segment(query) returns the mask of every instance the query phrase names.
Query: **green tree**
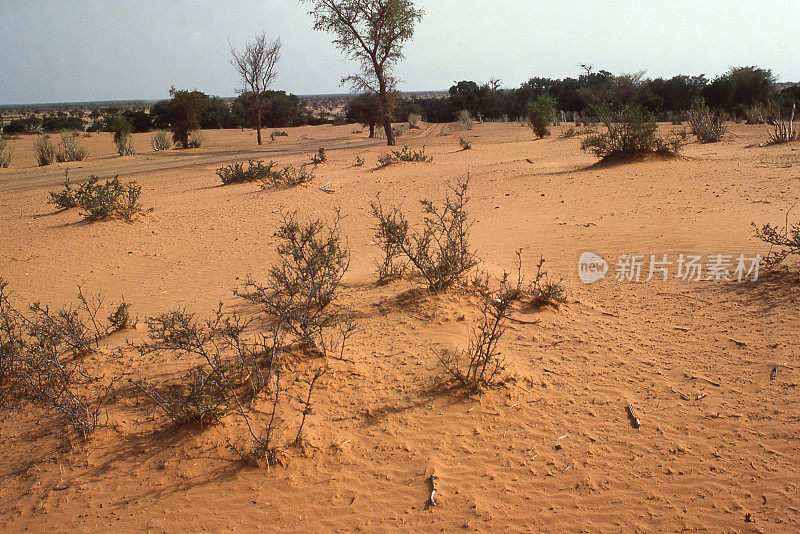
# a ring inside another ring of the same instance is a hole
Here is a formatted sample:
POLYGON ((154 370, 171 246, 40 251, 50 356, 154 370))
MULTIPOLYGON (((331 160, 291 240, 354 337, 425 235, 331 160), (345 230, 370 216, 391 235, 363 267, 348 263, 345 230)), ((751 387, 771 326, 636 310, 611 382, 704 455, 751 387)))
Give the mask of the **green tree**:
POLYGON ((538 138, 542 138, 550 135, 549 127, 553 119, 556 109, 556 103, 555 99, 547 95, 541 95, 533 102, 528 105, 527 112, 528 119, 531 126, 538 138))
POLYGON ((200 129, 200 117, 210 104, 210 100, 208 96, 199 91, 176 90, 174 85, 170 91, 171 99, 168 108, 169 120, 174 142, 182 148, 188 148, 190 131, 200 129))
POLYGON ((333 42, 345 54, 360 63, 360 74, 349 76, 341 81, 350 84, 356 91, 377 93, 380 97, 382 121, 389 146, 396 145, 395 137, 391 124, 391 105, 390 92, 397 82, 392 75, 393 67, 403 58, 402 49, 404 43, 412 38, 415 24, 422 19, 423 11, 415 8, 412 0, 299 0, 312 4, 311 14, 315 21, 314 29, 331 32, 335 36, 333 42))

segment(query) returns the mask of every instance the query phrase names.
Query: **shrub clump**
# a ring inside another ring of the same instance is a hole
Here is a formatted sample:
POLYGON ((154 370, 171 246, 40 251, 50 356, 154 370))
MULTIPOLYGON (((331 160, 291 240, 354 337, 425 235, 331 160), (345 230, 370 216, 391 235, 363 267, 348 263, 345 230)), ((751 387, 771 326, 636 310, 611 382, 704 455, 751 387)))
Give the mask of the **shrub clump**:
POLYGON ((39 166, 46 166, 56 162, 57 151, 55 146, 51 140, 49 135, 44 134, 35 141, 34 146, 34 151, 37 158, 37 162, 39 166))
POLYGON ((326 152, 324 148, 319 148, 317 152, 313 155, 309 157, 312 164, 317 165, 323 163, 327 161, 327 156, 326 152))
POLYGON ((468 110, 461 110, 457 116, 457 121, 459 124, 461 130, 466 131, 471 130, 474 124, 474 120, 468 110))
POLYGON ((795 110, 795 105, 793 104, 790 118, 788 123, 776 120, 774 124, 774 132, 769 132, 769 139, 767 144, 772 145, 785 143, 797 140, 798 138, 798 134, 793 125, 795 110))
POLYGON ((8 142, 4 139, 0 137, 0 168, 8 168, 10 164, 11 160, 12 152, 11 148, 8 142))
POLYGON ((255 162, 249 159, 247 169, 242 162, 237 162, 230 165, 218 168, 216 172, 223 184, 242 183, 263 180, 269 177, 277 163, 271 161, 267 166, 261 161, 255 162))
POLYGON ((688 120, 691 131, 698 139, 701 143, 713 143, 721 141, 727 130, 727 128, 721 115, 710 110, 704 103, 700 102, 689 111, 688 120))
POLYGON ((657 125, 651 115, 641 107, 628 107, 617 118, 607 110, 601 111, 601 120, 606 128, 606 132, 596 135, 589 136, 582 141, 581 148, 592 153, 605 161, 623 161, 639 158, 650 154, 675 155, 679 152, 682 146, 681 140, 675 136, 665 139, 656 135, 657 125))
POLYGON ((190 132, 186 148, 192 149, 201 147, 205 142, 205 137, 200 130, 195 130, 190 132))
POLYGON ((274 131, 270 134, 270 138, 273 143, 275 141, 277 137, 288 137, 288 133, 284 131, 274 131))
POLYGON ((169 132, 162 130, 157 130, 151 137, 151 145, 154 151, 161 151, 170 149, 172 147, 172 143, 169 132))
POLYGON ((385 256, 378 264, 378 279, 383 282, 402 273, 406 267, 404 259, 427 281, 429 289, 436 294, 444 291, 462 278, 465 273, 476 264, 475 254, 469 247, 469 228, 465 207, 469 200, 467 193, 469 177, 457 181, 456 185, 450 187, 452 195, 448 195, 440 208, 428 200, 421 200, 424 216, 422 230, 414 231, 404 214, 396 206, 385 210, 378 199, 371 203, 372 212, 377 224, 375 228, 375 237, 385 256))
POLYGON ((109 218, 120 218, 126 221, 131 222, 136 214, 144 211, 138 201, 141 193, 141 187, 134 181, 124 184, 120 182, 118 176, 100 183, 98 178, 92 174, 86 183, 79 185, 76 190, 72 188, 68 178, 65 178, 64 187, 60 192, 50 193, 50 202, 62 210, 78 207, 83 210, 82 216, 85 220, 94 221, 109 218))
POLYGON ((464 151, 472 149, 472 145, 470 141, 462 137, 459 140, 459 141, 462 151, 464 151))
POLYGON ((60 143, 57 148, 56 157, 56 161, 61 162, 68 162, 81 161, 85 160, 88 154, 88 150, 81 146, 77 140, 77 132, 70 132, 66 131, 61 133, 60 138, 60 143))
POLYGON ((416 150, 410 150, 408 146, 404 146, 401 151, 393 151, 379 158, 379 168, 383 168, 399 162, 406 162, 421 163, 432 162, 433 158, 425 155, 425 147, 418 151, 416 150))
POLYGON ((132 138, 130 132, 122 130, 114 133, 114 143, 120 156, 130 156, 134 155, 134 150, 131 142, 132 138))
POLYGON ((528 104, 526 111, 527 118, 531 127, 539 139, 543 138, 551 134, 549 127, 552 122, 556 109, 556 102, 554 98, 546 95, 541 95, 535 101, 528 104))
POLYGON ((800 223, 795 223, 790 228, 788 224, 783 228, 767 224, 759 228, 754 222, 755 236, 771 246, 770 251, 763 261, 763 265, 768 269, 774 269, 786 260, 789 255, 800 255, 800 223))

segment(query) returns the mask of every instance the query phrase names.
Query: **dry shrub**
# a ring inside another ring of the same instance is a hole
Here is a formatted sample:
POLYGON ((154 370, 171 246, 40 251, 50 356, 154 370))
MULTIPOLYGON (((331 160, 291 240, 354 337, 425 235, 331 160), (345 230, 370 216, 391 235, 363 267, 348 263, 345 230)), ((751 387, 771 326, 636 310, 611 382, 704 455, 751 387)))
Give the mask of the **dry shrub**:
POLYGON ((56 161, 61 162, 68 162, 81 161, 85 160, 89 151, 79 144, 75 132, 66 131, 61 133, 60 138, 60 143, 57 148, 56 155, 56 161))
POLYGON ((769 253, 763 261, 764 267, 768 269, 774 269, 786 260, 790 255, 800 255, 800 222, 789 226, 788 219, 786 224, 783 228, 767 224, 759 228, 754 222, 755 236, 771 246, 769 253))
POLYGON ((459 140, 459 141, 462 151, 464 151, 472 149, 472 145, 470 141, 462 137, 459 140))
POLYGON ((467 110, 461 110, 457 116, 457 121, 461 130, 466 131, 471 130, 474 124, 474 120, 469 111, 467 110))
POLYGON ((793 123, 795 112, 795 105, 793 104, 790 118, 788 124, 784 121, 775 121, 774 126, 774 132, 769 132, 769 139, 767 144, 771 145, 776 144, 780 144, 798 140, 798 135, 794 127, 793 123))
POLYGON ((326 152, 324 148, 319 148, 316 154, 309 156, 310 160, 313 165, 317 165, 323 163, 327 161, 327 157, 326 152))
POLYGON ((131 143, 132 138, 130 133, 126 131, 119 131, 114 133, 114 143, 120 156, 130 156, 134 155, 134 151, 133 147, 131 143))
POLYGON ((218 168, 216 172, 223 184, 243 183, 267 179, 272 173, 276 163, 272 161, 266 166, 262 161, 255 162, 249 159, 246 170, 243 163, 239 162, 218 168))
POLYGON ((703 103, 699 103, 689 112, 688 121, 692 132, 702 143, 712 143, 721 141, 727 130, 727 128, 721 115, 713 112, 703 103))
POLYGON ((151 145, 154 151, 161 151, 170 149, 172 147, 172 143, 169 132, 164 130, 159 130, 152 134, 151 138, 151 145))
POLYGON ((92 385, 97 379, 89 374, 82 362, 83 358, 96 351, 100 339, 111 331, 112 327, 101 325, 99 319, 100 301, 87 298, 79 288, 77 309, 66 308, 53 312, 37 303, 30 306, 30 314, 23 314, 11 304, 6 282, 0 277, 0 385, 10 385, 10 391, 52 410, 64 427, 77 432, 86 440, 98 425, 100 409, 110 394, 113 384, 100 393, 93 391, 92 385))
POLYGON ((0 138, 0 168, 8 168, 10 164, 12 155, 12 150, 6 139, 0 138))
POLYGON ((37 158, 37 162, 39 166, 46 166, 56 162, 57 151, 55 146, 50 139, 49 135, 45 134, 38 138, 34 144, 34 151, 37 158))
POLYGON ((427 281, 429 289, 435 293, 442 292, 462 278, 465 272, 476 264, 475 256, 469 246, 469 227, 465 207, 469 200, 467 193, 469 181, 469 177, 457 181, 456 185, 450 187, 452 195, 447 196, 443 205, 439 208, 432 201, 422 200, 424 216, 422 229, 418 231, 411 230, 409 222, 399 208, 395 207, 384 210, 378 199, 370 204, 377 223, 375 236, 384 253, 384 259, 379 263, 378 276, 381 281, 397 275, 403 268, 398 263, 402 257, 427 281))
POLYGON ((198 148, 202 146, 205 142, 205 137, 201 130, 196 130, 191 132, 190 131, 189 139, 187 143, 186 148, 192 149, 193 148, 198 148))

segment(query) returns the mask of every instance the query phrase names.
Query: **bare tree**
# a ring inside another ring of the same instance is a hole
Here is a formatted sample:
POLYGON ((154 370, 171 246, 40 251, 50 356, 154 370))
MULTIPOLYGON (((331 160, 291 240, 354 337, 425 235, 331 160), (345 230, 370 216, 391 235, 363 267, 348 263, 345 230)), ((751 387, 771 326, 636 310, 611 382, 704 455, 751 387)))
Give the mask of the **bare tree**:
POLYGON ((313 7, 310 13, 315 19, 314 29, 332 32, 335 36, 333 43, 349 57, 360 62, 361 73, 343 79, 341 83, 350 83, 354 90, 361 92, 369 91, 379 95, 384 127, 389 147, 397 144, 391 125, 392 106, 390 92, 397 82, 391 73, 394 66, 403 56, 401 51, 404 43, 412 37, 415 24, 422 19, 423 11, 415 8, 412 0, 299 0, 311 3, 313 7))
POLYGON ((280 57, 280 52, 282 44, 279 38, 270 42, 265 31, 252 41, 248 43, 242 51, 238 51, 230 45, 231 62, 236 69, 243 85, 242 94, 255 115, 258 145, 262 145, 261 126, 261 119, 268 105, 265 95, 266 89, 270 86, 277 76, 275 67, 280 57))

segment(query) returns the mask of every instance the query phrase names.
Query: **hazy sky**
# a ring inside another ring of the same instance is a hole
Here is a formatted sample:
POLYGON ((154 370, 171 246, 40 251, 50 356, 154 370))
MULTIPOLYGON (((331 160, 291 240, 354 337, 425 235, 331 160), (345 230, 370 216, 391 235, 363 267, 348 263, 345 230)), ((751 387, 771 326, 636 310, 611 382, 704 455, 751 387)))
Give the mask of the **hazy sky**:
MULTIPOLYGON (((798 55, 800 2, 792 0, 418 0, 426 15, 405 49, 406 59, 396 71, 404 90, 448 89, 455 80, 469 79, 484 82, 493 76, 501 78, 505 87, 514 87, 533 76, 562 77, 579 75, 579 64, 587 62, 615 73, 646 70, 649 77, 704 73, 712 78, 734 65, 758 65, 773 69, 781 81, 800 81, 798 55)), ((127 99, 157 99, 167 97, 171 86, 231 97, 239 85, 229 61, 228 39, 238 48, 263 28, 284 42, 276 88, 300 94, 348 92, 338 82, 354 69, 330 43, 330 35, 312 30, 307 4, 293 0, 0 0, 0 104, 127 99)))

